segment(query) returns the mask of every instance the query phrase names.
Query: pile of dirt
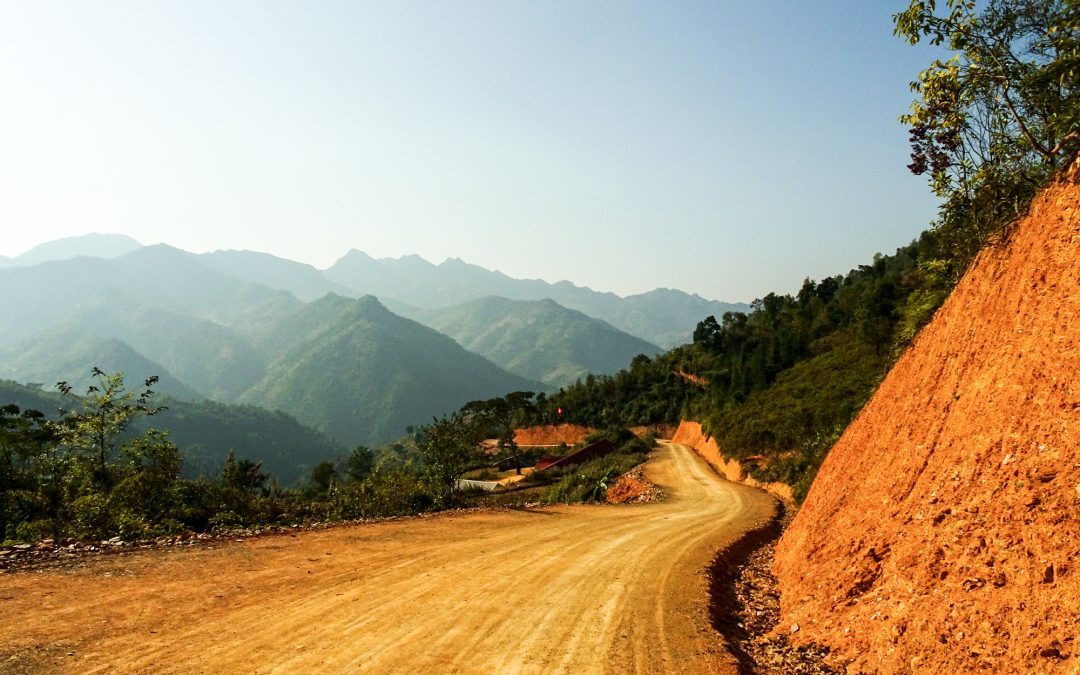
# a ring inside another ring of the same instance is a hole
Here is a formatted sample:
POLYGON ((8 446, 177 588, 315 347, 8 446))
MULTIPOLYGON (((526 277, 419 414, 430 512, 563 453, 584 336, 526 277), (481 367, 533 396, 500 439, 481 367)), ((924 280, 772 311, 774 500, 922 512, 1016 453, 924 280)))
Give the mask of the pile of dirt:
POLYGON ((1062 182, 1044 191, 1002 244, 986 249, 828 456, 802 508, 777 548, 774 570, 781 587, 782 626, 800 626, 791 641, 823 643, 850 672, 975 672, 1077 672, 1080 667, 1080 374, 1080 186, 1062 182))
POLYGON ((582 443, 589 434, 593 433, 594 429, 579 425, 565 423, 556 425, 546 425, 523 428, 515 430, 515 443, 520 446, 556 446, 564 444, 569 446, 582 443))
POLYGON ((605 502, 612 504, 660 502, 664 497, 663 490, 649 481, 644 475, 645 466, 641 465, 621 476, 609 487, 606 493, 605 502))
POLYGON ((739 482, 765 490, 789 504, 793 502, 793 493, 791 487, 785 483, 775 482, 764 483, 749 476, 742 465, 734 459, 725 459, 716 441, 704 433, 700 423, 695 421, 682 420, 672 437, 672 442, 690 446, 723 477, 733 482, 739 482))

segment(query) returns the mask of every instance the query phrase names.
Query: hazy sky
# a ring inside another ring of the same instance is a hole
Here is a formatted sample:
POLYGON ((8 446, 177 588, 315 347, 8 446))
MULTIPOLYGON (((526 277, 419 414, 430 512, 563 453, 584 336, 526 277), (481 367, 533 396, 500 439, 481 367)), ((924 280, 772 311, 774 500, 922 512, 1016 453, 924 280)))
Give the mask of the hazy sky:
POLYGON ((794 292, 803 279, 842 272, 915 238, 933 216, 936 205, 923 181, 908 174, 906 132, 896 120, 912 99, 907 85, 929 58, 891 35, 891 17, 907 0, 652 2, 295 1, 60 2, 0 0, 0 255, 15 255, 45 240, 94 231, 127 233, 145 243, 165 242, 196 252, 232 247, 264 251, 326 267, 352 247, 379 257, 418 253, 436 263, 451 255, 519 277, 561 278, 625 295, 667 285, 722 300, 749 300, 771 291, 794 292))

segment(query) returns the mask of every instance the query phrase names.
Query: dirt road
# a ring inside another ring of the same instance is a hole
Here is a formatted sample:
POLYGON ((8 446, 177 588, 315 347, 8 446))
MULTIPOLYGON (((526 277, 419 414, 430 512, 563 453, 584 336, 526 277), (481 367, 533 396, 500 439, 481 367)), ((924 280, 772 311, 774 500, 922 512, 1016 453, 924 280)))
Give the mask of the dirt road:
POLYGON ((79 569, 0 574, 0 671, 151 672, 344 672, 626 673, 735 671, 708 619, 706 569, 717 548, 771 513, 771 497, 719 478, 685 446, 663 445, 647 468, 647 477, 667 490, 668 500, 657 504, 563 507, 466 513, 264 537, 207 548, 148 551, 99 558, 79 569))

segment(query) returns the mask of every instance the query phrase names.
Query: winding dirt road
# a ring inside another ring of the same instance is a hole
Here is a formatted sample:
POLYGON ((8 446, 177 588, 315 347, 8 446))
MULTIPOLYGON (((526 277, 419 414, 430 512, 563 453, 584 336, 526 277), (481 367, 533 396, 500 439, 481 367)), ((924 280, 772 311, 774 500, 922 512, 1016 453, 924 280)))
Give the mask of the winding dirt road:
POLYGON ((575 673, 734 672, 734 665, 708 621, 706 569, 718 548, 770 516, 773 502, 763 493, 719 479, 687 446, 663 444, 648 466, 647 476, 669 493, 662 504, 569 507, 473 512, 264 537, 206 547, 136 552, 93 559, 79 569, 0 573, 0 671, 149 672, 396 672, 575 673))

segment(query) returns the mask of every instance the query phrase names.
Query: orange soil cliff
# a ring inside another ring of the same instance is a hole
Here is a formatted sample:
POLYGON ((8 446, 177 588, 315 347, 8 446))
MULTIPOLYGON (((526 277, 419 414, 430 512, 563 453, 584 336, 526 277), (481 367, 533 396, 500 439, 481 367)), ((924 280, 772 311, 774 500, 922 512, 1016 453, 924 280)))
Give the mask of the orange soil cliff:
POLYGON ((1005 244, 985 251, 827 457, 800 512, 778 545, 774 567, 782 592, 782 631, 799 627, 792 640, 824 642, 854 672, 1080 672, 1080 187, 1072 183, 1052 186, 1039 197, 1005 244))

